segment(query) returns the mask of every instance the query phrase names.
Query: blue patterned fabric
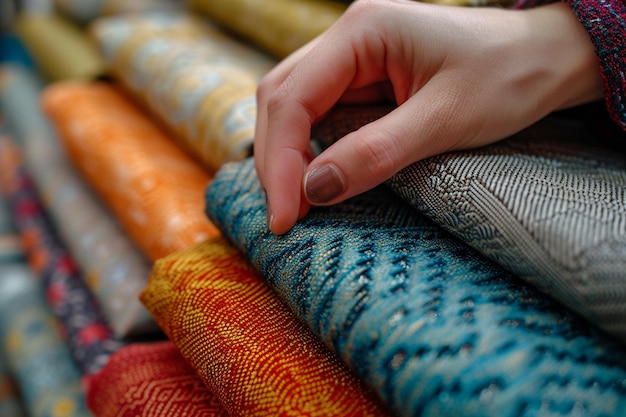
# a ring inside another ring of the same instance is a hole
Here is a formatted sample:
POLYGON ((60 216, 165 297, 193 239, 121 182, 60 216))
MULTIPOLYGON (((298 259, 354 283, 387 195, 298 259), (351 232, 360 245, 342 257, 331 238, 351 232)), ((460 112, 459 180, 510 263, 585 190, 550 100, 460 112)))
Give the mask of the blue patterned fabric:
POLYGON ((336 206, 315 209, 284 236, 275 236, 267 230, 265 198, 255 173, 253 160, 226 165, 219 171, 206 193, 207 214, 233 243, 246 254, 276 292, 314 331, 331 348, 401 416, 483 416, 506 417, 539 416, 617 416, 626 414, 626 352, 622 346, 579 317, 479 255, 473 250, 422 216, 388 190, 380 188, 336 206))
MULTIPOLYGON (((421 213, 471 246, 479 252, 586 318, 626 343, 626 162, 626 135, 613 125, 601 104, 596 104, 556 113, 508 139, 479 149, 446 153, 414 163, 391 178, 386 184, 421 213)), ((390 109, 383 107, 345 107, 332 112, 325 121, 316 127, 313 135, 326 141, 333 141, 375 119, 390 109)))

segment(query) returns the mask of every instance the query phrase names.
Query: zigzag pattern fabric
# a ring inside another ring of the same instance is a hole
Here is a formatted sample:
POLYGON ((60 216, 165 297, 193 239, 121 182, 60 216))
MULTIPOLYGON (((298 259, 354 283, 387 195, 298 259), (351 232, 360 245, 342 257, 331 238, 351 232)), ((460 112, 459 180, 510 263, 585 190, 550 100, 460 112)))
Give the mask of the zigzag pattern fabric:
POLYGON ((380 188, 335 206, 314 209, 286 235, 274 236, 266 226, 266 202, 251 160, 225 165, 206 191, 207 213, 223 232, 251 261, 253 265, 294 312, 365 381, 378 393, 398 416, 476 416, 519 417, 532 415, 573 416, 581 412, 596 416, 612 416, 626 414, 626 353, 623 347, 580 317, 482 257, 469 247, 419 214, 390 191, 380 188))
POLYGON ((275 295, 240 253, 223 238, 217 238, 172 255, 156 262, 148 285, 141 298, 165 332, 230 414, 236 416, 384 416, 388 414, 371 392, 363 387, 354 376, 275 295))
POLYGON ((181 355, 176 346, 168 341, 147 343, 134 343, 123 348, 114 354, 107 365, 93 380, 87 398, 89 409, 98 417, 124 417, 128 416, 157 417, 228 417, 227 413, 213 393, 209 391, 202 381, 181 355))

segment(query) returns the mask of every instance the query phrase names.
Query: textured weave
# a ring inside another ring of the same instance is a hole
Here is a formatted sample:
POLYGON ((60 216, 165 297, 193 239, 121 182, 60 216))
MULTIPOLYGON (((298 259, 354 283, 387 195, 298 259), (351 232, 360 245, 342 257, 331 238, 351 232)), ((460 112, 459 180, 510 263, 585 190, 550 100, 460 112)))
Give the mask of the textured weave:
POLYGON ((72 166, 50 124, 39 108, 40 82, 29 70, 15 66, 0 67, 0 106, 7 117, 16 140, 21 143, 27 167, 37 187, 41 199, 55 227, 78 265, 114 332, 119 337, 155 330, 154 322, 138 299, 138 294, 146 285, 151 266, 143 255, 120 227, 118 223, 72 166))
POLYGON ((345 10, 346 6, 340 3, 324 0, 214 0, 210 1, 198 0, 186 0, 186 4, 194 11, 205 14, 237 33, 245 37, 280 58, 285 57, 313 39, 331 26, 341 15, 345 10))
POLYGON ((41 286, 25 264, 0 265, 0 342, 10 370, 15 377, 22 395, 27 413, 31 417, 87 417, 91 416, 86 407, 85 397, 81 384, 81 375, 75 364, 68 348, 59 335, 59 326, 46 304, 41 286))
POLYGON ((207 190, 207 210, 209 215, 248 257, 275 290, 301 318, 401 416, 576 416, 614 416, 626 414, 626 353, 623 347, 568 310, 478 255, 470 248, 421 216, 386 189, 379 188, 338 205, 313 210, 288 233, 280 236, 273 235, 266 227, 265 198, 255 173, 253 160, 226 165, 207 190))
POLYGON ((74 26, 73 23, 56 14, 40 13, 21 13, 12 24, 19 38, 25 46, 37 67, 47 80, 53 81, 65 79, 87 79, 99 76, 105 72, 104 64, 93 43, 80 28, 74 26))
POLYGON ((51 116, 71 159, 86 179, 113 211, 127 232, 150 260, 155 260, 220 233, 203 214, 202 192, 210 180, 210 174, 182 150, 150 119, 114 86, 103 83, 63 83, 50 86, 44 91, 42 99, 45 110, 51 116))
POLYGON ((217 28, 193 16, 152 13, 140 16, 122 16, 100 19, 92 28, 92 33, 103 52, 103 56, 117 78, 172 130, 180 140, 208 169, 215 171, 225 162, 241 160, 250 155, 253 141, 256 107, 255 94, 259 79, 275 64, 273 60, 228 36, 217 28))
POLYGON ((169 341, 150 343, 135 343, 124 348, 112 356, 110 362, 94 379, 88 395, 88 406, 97 417, 128 417, 132 416, 151 417, 224 417, 228 415, 215 396, 206 387, 195 372, 185 361, 176 347, 169 341))
MULTIPOLYGON (((419 211, 485 255, 622 340, 626 341, 626 178, 626 152, 614 146, 625 147, 621 133, 599 128, 610 123, 608 117, 600 118, 593 106, 570 112, 554 114, 510 139, 478 150, 445 154, 418 162, 393 177, 388 184, 419 211)), ((336 111, 313 132, 314 137, 335 140, 383 114, 388 108, 346 108, 336 111)))
POLYGON ((59 240, 54 231, 39 200, 31 179, 22 164, 20 150, 8 137, 0 137, 0 187, 10 207, 17 229, 20 233, 29 264, 34 273, 41 281, 42 286, 45 290, 48 303, 62 324, 66 339, 74 359, 86 378, 99 371, 106 362, 111 353, 120 348, 120 342, 114 339, 111 330, 100 312, 98 304, 89 290, 71 256, 59 240))
POLYGON ((381 416, 386 415, 372 396, 345 367, 280 301, 235 248, 231 246, 221 237, 200 244, 156 262, 148 287, 142 295, 142 299, 155 318, 184 356, 232 415, 261 416, 381 416))

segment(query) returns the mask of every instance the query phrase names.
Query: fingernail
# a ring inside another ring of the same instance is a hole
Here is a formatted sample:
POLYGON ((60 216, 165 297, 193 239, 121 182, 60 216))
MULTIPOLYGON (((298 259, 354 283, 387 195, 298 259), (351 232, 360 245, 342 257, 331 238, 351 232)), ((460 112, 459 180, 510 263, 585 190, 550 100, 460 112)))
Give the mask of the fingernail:
POLYGON ((311 170, 306 176, 304 182, 304 187, 307 199, 314 204, 323 204, 328 202, 342 193, 345 189, 345 184, 341 175, 337 168, 332 164, 326 164, 311 170))

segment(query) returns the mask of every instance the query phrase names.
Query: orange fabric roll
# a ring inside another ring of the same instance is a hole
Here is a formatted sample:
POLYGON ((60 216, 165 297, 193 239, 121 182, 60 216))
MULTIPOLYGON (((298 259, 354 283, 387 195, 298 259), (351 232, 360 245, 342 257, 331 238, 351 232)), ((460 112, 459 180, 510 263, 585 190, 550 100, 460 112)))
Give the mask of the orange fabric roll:
POLYGON ((371 392, 365 388, 340 360, 281 302, 243 256, 223 238, 215 238, 156 262, 148 285, 140 298, 189 363, 232 415, 261 416, 384 416, 389 415, 371 392))
POLYGON ((148 258, 154 260, 219 234, 219 230, 204 215, 204 191, 212 176, 198 162, 176 145, 174 141, 114 85, 101 82, 64 82, 51 85, 44 90, 41 100, 45 111, 54 123, 71 159, 89 183, 111 209, 129 235, 148 258))

